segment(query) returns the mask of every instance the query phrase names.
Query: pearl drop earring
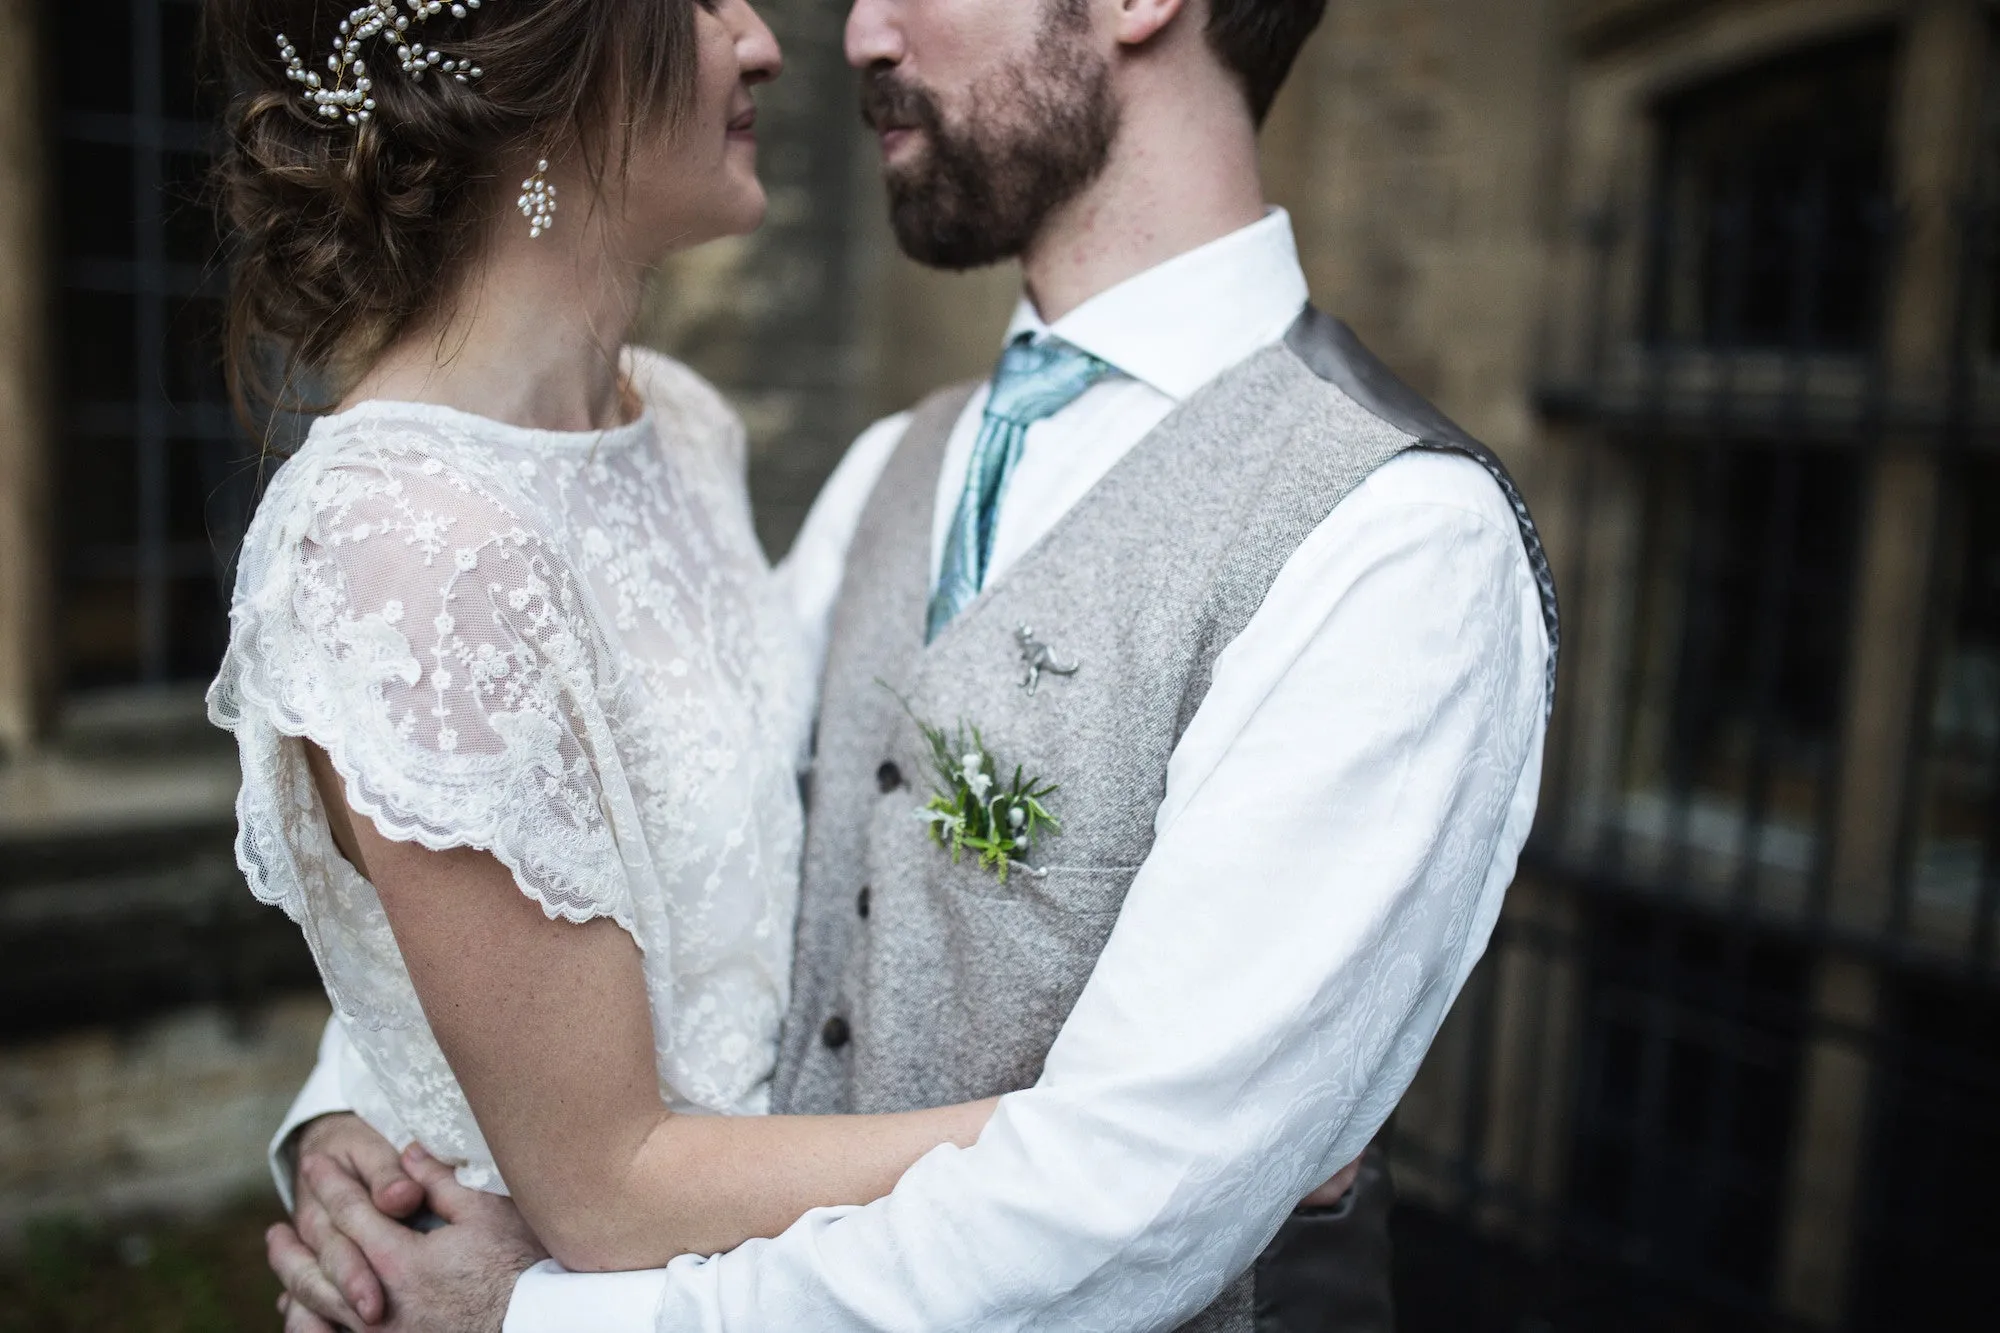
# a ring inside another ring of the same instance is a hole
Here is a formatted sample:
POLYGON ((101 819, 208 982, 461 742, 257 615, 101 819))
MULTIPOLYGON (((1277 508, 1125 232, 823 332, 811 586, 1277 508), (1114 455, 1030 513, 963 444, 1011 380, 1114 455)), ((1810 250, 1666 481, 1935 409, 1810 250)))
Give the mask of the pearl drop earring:
POLYGON ((530 239, 536 239, 552 228, 557 206, 557 189, 544 178, 550 164, 545 159, 538 161, 535 174, 522 182, 522 193, 517 201, 517 207, 530 224, 530 239))

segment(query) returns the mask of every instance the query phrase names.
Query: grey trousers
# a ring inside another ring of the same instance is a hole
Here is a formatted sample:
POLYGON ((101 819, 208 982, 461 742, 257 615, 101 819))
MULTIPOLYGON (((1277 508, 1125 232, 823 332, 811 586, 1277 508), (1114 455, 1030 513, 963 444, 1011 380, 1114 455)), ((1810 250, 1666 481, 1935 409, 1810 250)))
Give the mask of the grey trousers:
POLYGON ((1256 1263, 1254 1283, 1255 1333, 1394 1333, 1394 1316, 1388 1219, 1394 1196, 1386 1154, 1377 1144, 1368 1147, 1355 1187, 1338 1205, 1296 1211, 1256 1263))

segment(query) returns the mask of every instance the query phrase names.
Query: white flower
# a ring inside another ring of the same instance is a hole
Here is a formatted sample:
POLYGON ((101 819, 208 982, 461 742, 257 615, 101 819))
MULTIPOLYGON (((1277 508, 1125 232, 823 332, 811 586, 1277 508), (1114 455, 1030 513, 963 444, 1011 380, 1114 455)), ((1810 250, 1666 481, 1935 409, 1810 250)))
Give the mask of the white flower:
POLYGON ((983 773, 969 771, 963 775, 967 785, 976 801, 983 803, 992 787, 993 781, 991 777, 983 773))
POLYGON ((478 553, 477 548, 459 548, 455 556, 455 563, 458 570, 462 572, 470 572, 476 568, 478 563, 478 553))
POLYGON ((405 608, 403 602, 399 599, 390 599, 384 604, 381 614, 385 623, 392 626, 400 623, 405 614, 405 608))
POLYGON ((1018 832, 1026 822, 1026 812, 1021 806, 1014 806, 1009 812, 1009 821, 1011 828, 1018 832))

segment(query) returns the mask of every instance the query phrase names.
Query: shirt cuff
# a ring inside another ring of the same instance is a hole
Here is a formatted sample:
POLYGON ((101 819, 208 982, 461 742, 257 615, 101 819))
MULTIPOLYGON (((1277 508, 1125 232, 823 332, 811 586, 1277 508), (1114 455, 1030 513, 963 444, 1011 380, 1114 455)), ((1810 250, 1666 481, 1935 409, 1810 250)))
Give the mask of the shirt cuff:
POLYGON ((501 1333, 655 1333, 657 1314, 668 1282, 666 1269, 594 1274, 572 1274, 550 1259, 526 1270, 516 1282, 501 1333))
POLYGON ((325 1115, 351 1112, 353 1108, 344 1092, 340 1075, 340 1060, 347 1039, 337 1017, 330 1017, 322 1034, 315 1066, 270 1142, 267 1157, 277 1192, 288 1214, 294 1210, 293 1183, 296 1170, 296 1155, 292 1136, 306 1124, 325 1115))

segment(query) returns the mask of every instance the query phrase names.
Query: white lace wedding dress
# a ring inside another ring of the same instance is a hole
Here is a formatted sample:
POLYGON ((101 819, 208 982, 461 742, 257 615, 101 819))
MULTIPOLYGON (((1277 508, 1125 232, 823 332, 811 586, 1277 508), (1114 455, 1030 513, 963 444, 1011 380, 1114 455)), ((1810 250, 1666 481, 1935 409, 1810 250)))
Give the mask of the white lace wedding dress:
POLYGON ((305 446, 276 473, 246 538, 231 614, 231 644, 209 698, 212 720, 237 734, 243 769, 238 857, 254 892, 301 924, 336 1010, 367 1073, 356 1109, 394 1142, 420 1141, 474 1187, 505 1190, 470 1110, 428 1027, 375 891, 334 848, 299 737, 329 753, 357 808, 393 839, 491 851, 551 918, 616 920, 643 949, 662 1094, 679 1110, 762 1112, 787 993, 802 821, 797 783, 811 698, 797 629, 752 532, 741 424, 713 390, 684 367, 650 352, 627 352, 626 371, 646 410, 634 424, 601 433, 524 430, 438 406, 374 401, 316 423, 305 446))

